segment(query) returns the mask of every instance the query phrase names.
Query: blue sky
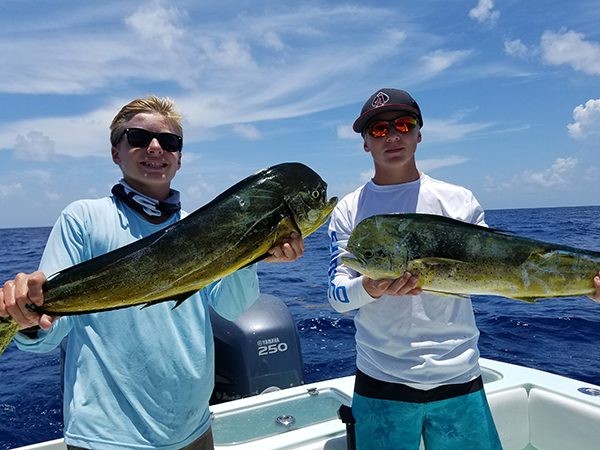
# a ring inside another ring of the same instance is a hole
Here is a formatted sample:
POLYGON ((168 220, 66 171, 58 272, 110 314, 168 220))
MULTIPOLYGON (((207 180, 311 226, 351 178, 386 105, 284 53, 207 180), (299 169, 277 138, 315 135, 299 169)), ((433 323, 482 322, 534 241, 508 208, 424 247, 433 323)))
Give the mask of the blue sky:
POLYGON ((174 98, 185 117, 183 166, 173 185, 182 192, 184 209, 195 210, 234 183, 260 169, 285 161, 300 161, 312 167, 328 182, 330 195, 344 195, 372 176, 372 162, 351 126, 366 98, 380 87, 406 88, 418 101, 424 114, 423 140, 417 151, 418 167, 433 177, 469 187, 486 209, 600 204, 600 11, 595 0, 569 2, 550 0, 451 0, 358 2, 269 0, 257 1, 41 1, 1 0, 0 13, 0 227, 50 226, 64 207, 74 199, 105 196, 121 174, 110 158, 108 123, 121 106, 132 99, 152 94, 174 98))

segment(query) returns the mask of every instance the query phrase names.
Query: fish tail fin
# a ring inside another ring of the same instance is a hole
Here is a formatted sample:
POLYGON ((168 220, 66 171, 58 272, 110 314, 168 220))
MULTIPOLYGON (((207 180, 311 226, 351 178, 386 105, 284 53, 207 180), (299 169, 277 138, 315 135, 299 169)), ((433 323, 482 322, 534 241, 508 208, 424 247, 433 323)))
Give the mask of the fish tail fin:
POLYGON ((15 320, 9 317, 0 317, 0 354, 1 356, 19 330, 19 326, 15 320))

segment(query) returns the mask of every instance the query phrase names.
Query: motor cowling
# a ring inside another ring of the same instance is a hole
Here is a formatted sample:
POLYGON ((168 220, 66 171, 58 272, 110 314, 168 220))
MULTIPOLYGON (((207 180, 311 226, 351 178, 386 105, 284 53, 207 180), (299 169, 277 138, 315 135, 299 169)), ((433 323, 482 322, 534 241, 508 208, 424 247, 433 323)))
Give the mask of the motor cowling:
POLYGON ((211 309, 210 313, 215 345, 215 386, 211 399, 211 404, 219 403, 265 392, 304 384, 303 369, 299 338, 295 323, 286 305, 281 299, 269 294, 261 294, 255 303, 239 317, 233 321, 226 320, 211 309))

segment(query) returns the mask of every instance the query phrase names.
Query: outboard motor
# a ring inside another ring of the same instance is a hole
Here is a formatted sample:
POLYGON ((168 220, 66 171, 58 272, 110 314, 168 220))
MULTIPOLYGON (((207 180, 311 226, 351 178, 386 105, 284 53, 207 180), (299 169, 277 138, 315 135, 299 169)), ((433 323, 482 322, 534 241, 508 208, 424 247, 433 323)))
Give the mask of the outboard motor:
POLYGON ((211 309, 210 313, 215 345, 215 386, 210 403, 214 404, 262 393, 266 391, 276 390, 304 384, 302 360, 298 333, 292 317, 285 303, 274 295, 262 294, 252 306, 233 322, 224 319, 211 309))

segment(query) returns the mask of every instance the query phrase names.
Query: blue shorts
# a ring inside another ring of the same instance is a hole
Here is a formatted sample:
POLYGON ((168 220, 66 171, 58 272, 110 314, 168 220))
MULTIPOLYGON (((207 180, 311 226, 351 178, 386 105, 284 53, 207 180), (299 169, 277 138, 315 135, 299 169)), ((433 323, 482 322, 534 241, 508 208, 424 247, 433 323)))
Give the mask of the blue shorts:
POLYGON ((501 450, 502 448, 496 428, 494 424, 484 390, 481 388, 473 392, 439 400, 401 401, 367 397, 355 392, 352 403, 352 412, 356 422, 355 427, 357 450, 418 450, 422 437, 426 450, 501 450))

